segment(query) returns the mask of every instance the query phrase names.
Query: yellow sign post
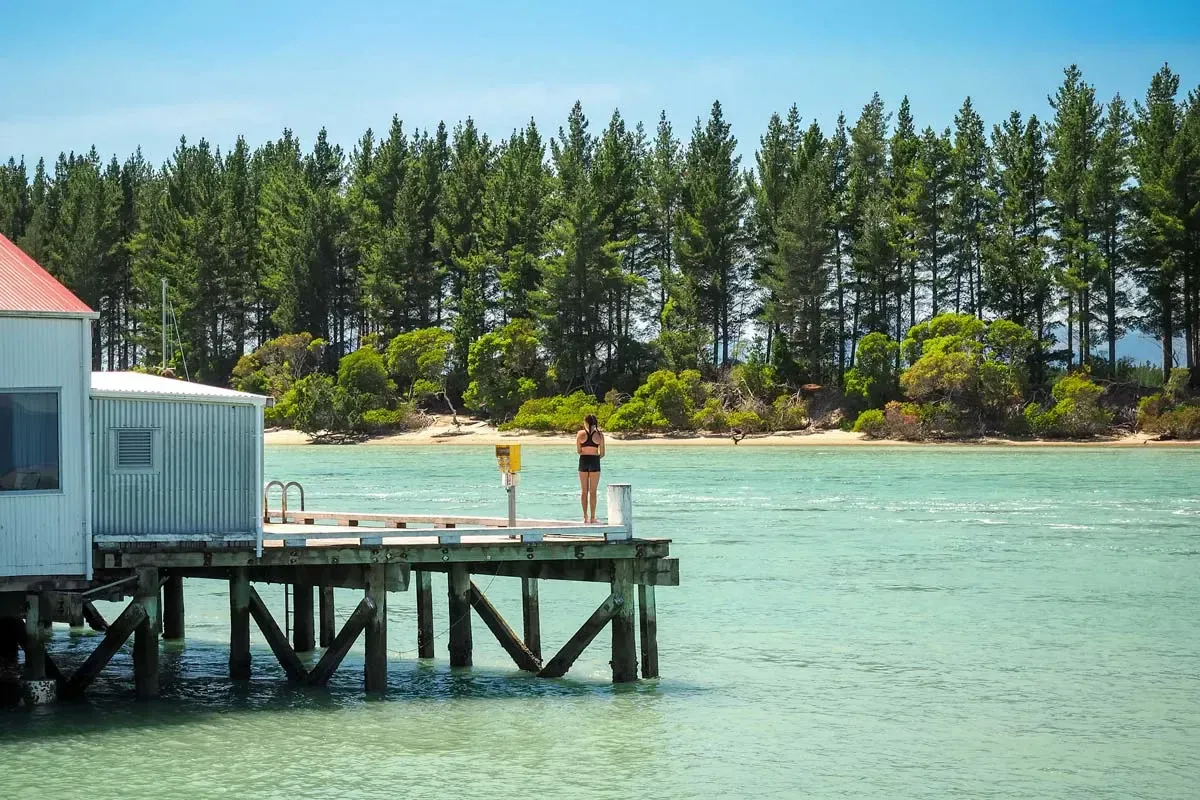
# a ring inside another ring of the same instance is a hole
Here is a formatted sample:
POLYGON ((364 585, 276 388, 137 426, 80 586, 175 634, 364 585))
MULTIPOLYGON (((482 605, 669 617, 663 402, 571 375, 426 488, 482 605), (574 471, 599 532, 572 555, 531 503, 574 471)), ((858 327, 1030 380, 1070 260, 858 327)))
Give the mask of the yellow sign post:
POLYGON ((495 445, 495 456, 502 475, 502 484, 506 490, 508 497, 508 526, 511 530, 517 526, 516 508, 516 489, 519 482, 519 474, 521 467, 521 444, 495 445))

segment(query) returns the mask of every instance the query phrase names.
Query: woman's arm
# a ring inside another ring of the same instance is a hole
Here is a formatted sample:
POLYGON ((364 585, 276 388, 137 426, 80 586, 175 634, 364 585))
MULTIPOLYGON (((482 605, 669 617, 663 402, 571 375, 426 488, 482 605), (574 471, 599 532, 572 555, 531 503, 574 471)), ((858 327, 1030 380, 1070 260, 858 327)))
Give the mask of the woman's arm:
POLYGON ((603 458, 605 455, 605 448, 606 436, 601 431, 598 436, 600 436, 598 452, 599 457, 603 458))
POLYGON ((584 440, 584 433, 581 431, 576 434, 576 444, 577 454, 582 455, 582 443, 584 440))

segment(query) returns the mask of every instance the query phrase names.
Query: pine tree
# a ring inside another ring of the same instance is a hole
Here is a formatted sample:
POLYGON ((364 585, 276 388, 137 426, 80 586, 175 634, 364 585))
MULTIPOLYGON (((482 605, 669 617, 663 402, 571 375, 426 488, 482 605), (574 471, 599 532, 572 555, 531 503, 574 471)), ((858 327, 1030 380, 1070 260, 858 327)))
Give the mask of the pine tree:
POLYGON ((897 342, 904 338, 907 328, 903 323, 906 300, 909 326, 917 323, 917 279, 916 270, 918 254, 917 235, 920 176, 919 166, 920 142, 915 130, 908 97, 904 96, 897 114, 897 125, 890 142, 890 164, 889 179, 891 247, 894 255, 894 270, 893 279, 895 326, 893 336, 897 342))
POLYGON ((982 253, 988 210, 986 183, 989 156, 983 122, 968 96, 955 117, 954 142, 952 161, 954 191, 950 209, 950 227, 955 311, 979 315, 981 311, 980 295, 982 253))
POLYGON ((663 111, 659 118, 654 143, 647 168, 647 244, 654 282, 658 297, 654 317, 661 331, 668 300, 679 285, 675 255, 677 222, 682 188, 682 164, 681 145, 674 136, 671 125, 663 111))
POLYGON ((23 236, 31 213, 28 175, 23 157, 19 162, 10 156, 6 164, 0 164, 0 233, 13 241, 23 236))
POLYGON ((836 379, 841 385, 846 371, 846 347, 851 335, 847 327, 847 304, 846 257, 850 249, 853 233, 850 212, 849 177, 850 149, 844 113, 839 113, 834 134, 829 143, 828 156, 829 160, 830 204, 829 222, 833 241, 832 268, 836 298, 837 317, 836 354, 836 379))
POLYGON ((495 168, 487 185, 484 222, 488 248, 497 262, 500 292, 499 304, 502 323, 533 316, 532 299, 540 285, 540 264, 545 254, 546 228, 549 216, 548 199, 552 179, 545 162, 545 146, 535 123, 531 119, 525 129, 516 132, 499 148, 495 168))
POLYGON ((1088 192, 1087 206, 1094 212, 1093 230, 1097 239, 1097 265, 1094 285, 1103 313, 1101 324, 1108 346, 1109 369, 1115 371, 1117 366, 1117 342, 1126 331, 1127 323, 1124 311, 1130 302, 1123 287, 1126 278, 1127 256, 1127 222, 1129 199, 1126 184, 1130 177, 1130 113, 1119 93, 1109 103, 1097 147, 1088 192))
POLYGON ((887 332, 890 326, 889 301, 892 295, 893 252, 888 209, 888 169, 887 131, 890 115, 885 113, 882 99, 875 93, 863 110, 850 135, 851 142, 848 175, 848 210, 851 235, 850 258, 854 292, 853 321, 850 331, 852 365, 859 335, 873 331, 887 332))
MULTIPOLYGON (((771 316, 765 311, 777 298, 771 296, 771 281, 766 279, 778 250, 778 225, 784 206, 790 198, 794 187, 793 166, 796 159, 798 111, 794 105, 789 113, 789 123, 785 123, 777 113, 771 115, 766 132, 760 139, 760 147, 755 156, 756 168, 748 179, 748 191, 751 203, 747 226, 749 242, 756 256, 752 276, 755 281, 763 284, 768 290, 764 308, 756 315, 762 317, 771 316)), ((767 325, 767 350, 769 359, 772 341, 778 330, 778 323, 767 325)))
POLYGON ((931 127, 927 127, 922 134, 918 163, 917 226, 917 258, 928 275, 924 282, 928 286, 931 316, 938 316, 948 305, 948 274, 942 267, 949 251, 948 228, 952 186, 952 146, 948 128, 939 136, 931 127))

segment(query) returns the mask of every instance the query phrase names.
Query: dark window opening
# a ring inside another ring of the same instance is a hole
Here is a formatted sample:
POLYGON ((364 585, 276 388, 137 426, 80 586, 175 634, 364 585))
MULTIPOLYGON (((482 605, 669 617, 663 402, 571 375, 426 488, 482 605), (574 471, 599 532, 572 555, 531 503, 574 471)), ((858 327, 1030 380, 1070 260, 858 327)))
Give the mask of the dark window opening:
POLYGON ((0 392, 0 492, 53 491, 60 489, 60 442, 59 395, 54 392, 0 392))

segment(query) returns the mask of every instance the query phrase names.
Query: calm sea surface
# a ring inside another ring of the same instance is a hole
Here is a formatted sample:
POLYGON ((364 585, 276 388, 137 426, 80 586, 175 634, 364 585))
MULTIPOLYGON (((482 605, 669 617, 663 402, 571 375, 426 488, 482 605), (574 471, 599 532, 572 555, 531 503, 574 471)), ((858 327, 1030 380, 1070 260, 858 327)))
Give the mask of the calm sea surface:
MULTIPOLYGON (((783 797, 1192 798, 1200 796, 1200 450, 912 448, 649 448, 617 444, 605 462, 605 478, 634 484, 636 523, 642 533, 674 537, 684 585, 658 590, 662 679, 617 689, 609 684, 607 637, 603 634, 563 681, 523 676, 476 620, 474 668, 451 671, 446 663, 444 582, 435 577, 437 660, 416 661, 414 594, 390 595, 390 694, 384 701, 362 699, 362 649, 352 652, 327 691, 289 688, 255 628, 254 680, 238 687, 226 680, 227 597, 216 581, 187 584, 187 641, 162 647, 162 701, 133 704, 129 651, 118 654, 84 705, 0 712, 0 798, 276 798, 783 797)), ((268 477, 302 480, 314 508, 503 515, 505 505, 494 462, 485 448, 268 448, 268 477)), ((577 482, 569 448, 527 447, 520 496, 521 515, 575 518, 577 482)), ((561 644, 608 593, 604 584, 542 584, 544 648, 561 644)), ((475 578, 510 621, 520 617, 518 580, 475 578)), ((97 642, 57 626, 51 650, 72 669, 97 642)), ((281 591, 269 586, 263 596, 281 618, 281 591)), ((352 607, 356 593, 339 593, 339 618, 352 607)))

